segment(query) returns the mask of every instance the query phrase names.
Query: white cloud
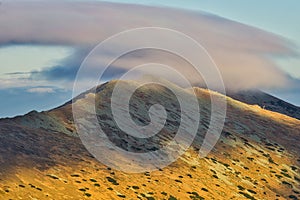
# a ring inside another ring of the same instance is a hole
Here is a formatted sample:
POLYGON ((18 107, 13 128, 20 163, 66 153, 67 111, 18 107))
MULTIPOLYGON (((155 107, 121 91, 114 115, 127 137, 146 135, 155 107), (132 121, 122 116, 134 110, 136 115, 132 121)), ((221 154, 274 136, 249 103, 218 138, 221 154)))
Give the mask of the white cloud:
POLYGON ((37 88, 33 88, 27 89, 27 92, 34 93, 53 93, 56 91, 52 88, 49 88, 39 87, 37 88))

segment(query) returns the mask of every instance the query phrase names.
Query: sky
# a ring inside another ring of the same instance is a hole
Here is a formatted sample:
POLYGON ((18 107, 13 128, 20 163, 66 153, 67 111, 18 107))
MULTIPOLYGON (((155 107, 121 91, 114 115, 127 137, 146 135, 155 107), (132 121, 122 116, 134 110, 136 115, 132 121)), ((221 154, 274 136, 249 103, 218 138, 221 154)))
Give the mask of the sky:
MULTIPOLYGON (((26 1, 4 1, 0 6, 0 100, 0 117, 10 117, 27 113, 32 110, 45 110, 53 108, 71 99, 73 83, 78 69, 81 63, 95 45, 112 35, 130 28, 136 28, 144 26, 157 26, 175 29, 183 32, 201 42, 208 50, 219 66, 227 87, 237 89, 262 89, 272 94, 296 105, 300 105, 300 47, 300 26, 297 26, 300 16, 300 2, 296 0, 278 1, 239 0, 225 1, 192 0, 182 1, 176 0, 170 1, 162 0, 158 3, 144 0, 137 1, 131 0, 114 0, 109 2, 131 3, 127 5, 92 1, 66 1, 66 3, 60 1, 46 2, 35 1, 30 3, 26 1)), ((179 71, 185 64, 169 55, 158 55, 154 52, 142 52, 125 57, 121 62, 115 63, 111 73, 106 74, 108 80, 115 75, 127 71, 132 66, 148 61, 162 61, 176 67, 179 71)), ((194 73, 190 70, 185 70, 187 76, 194 73)))

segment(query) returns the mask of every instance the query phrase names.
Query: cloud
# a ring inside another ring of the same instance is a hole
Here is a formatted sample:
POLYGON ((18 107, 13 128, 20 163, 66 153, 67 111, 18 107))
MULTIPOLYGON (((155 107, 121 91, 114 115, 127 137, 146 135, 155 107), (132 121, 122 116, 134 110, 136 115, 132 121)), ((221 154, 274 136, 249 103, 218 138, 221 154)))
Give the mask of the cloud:
MULTIPOLYGON (((289 42, 281 37, 250 26, 205 13, 163 8, 106 3, 84 2, 15 2, 3 2, 0 11, 0 46, 12 44, 59 45, 69 46, 76 49, 75 53, 63 61, 61 64, 32 73, 30 79, 35 80, 46 80, 54 82, 58 80, 72 82, 81 63, 91 49, 100 42, 113 35, 128 29, 150 26, 169 28, 185 33, 203 45, 217 64, 227 87, 233 89, 268 88, 276 88, 288 86, 291 82, 290 77, 276 66, 271 56, 294 56, 295 52, 289 42)), ((107 78, 121 74, 137 64, 153 61, 163 62, 181 70, 195 84, 201 84, 201 77, 194 77, 194 71, 187 63, 171 55, 148 51, 129 55, 120 62, 116 62, 107 74, 107 78)), ((97 67, 103 67, 101 60, 110 58, 109 52, 104 55, 99 55, 99 63, 90 71, 85 74, 87 78, 92 74, 96 73, 97 67)), ((110 48, 110 51, 122 47, 122 43, 110 48)))
POLYGON ((27 92, 32 93, 53 93, 56 91, 52 88, 38 87, 37 88, 33 88, 27 89, 27 92))

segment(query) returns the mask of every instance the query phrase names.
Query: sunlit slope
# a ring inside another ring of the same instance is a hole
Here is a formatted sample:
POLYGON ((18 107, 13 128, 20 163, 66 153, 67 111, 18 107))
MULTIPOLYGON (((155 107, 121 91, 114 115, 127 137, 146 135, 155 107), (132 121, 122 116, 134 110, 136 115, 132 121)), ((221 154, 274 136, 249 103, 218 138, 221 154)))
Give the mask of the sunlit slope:
MULTIPOLYGON (((299 173, 300 163, 299 153, 300 127, 300 121, 281 114, 265 110, 257 106, 251 106, 226 97, 228 104, 226 122, 220 139, 211 153, 201 160, 197 155, 209 124, 210 116, 210 102, 209 95, 221 95, 204 89, 194 88, 199 100, 201 114, 199 131, 193 145, 183 156, 170 166, 150 173, 134 174, 128 174, 108 168, 93 158, 85 149, 77 135, 74 126, 72 116, 72 103, 70 102, 56 109, 47 112, 39 113, 34 112, 22 117, 0 121, 0 199, 169 199, 300 199, 300 177, 299 173)), ((165 127, 158 137, 157 143, 139 143, 140 149, 135 149, 128 145, 122 147, 137 151, 145 149, 158 148, 173 137, 173 129, 180 121, 178 107, 174 98, 166 89, 154 85, 140 89, 133 96, 131 111, 133 120, 140 125, 146 124, 149 120, 146 110, 147 106, 157 102, 166 105, 171 114, 169 127, 165 127)), ((110 102, 110 96, 116 82, 112 81, 97 88, 97 113, 99 117, 99 122, 103 125, 111 124, 112 126, 106 130, 113 141, 121 146, 122 135, 114 125, 109 114, 110 102)), ((94 105, 92 93, 87 92, 79 96, 75 102, 81 105, 83 109, 89 109, 94 105)), ((177 89, 182 92, 191 93, 190 89, 177 89)), ((128 81, 121 84, 136 84, 128 81)))

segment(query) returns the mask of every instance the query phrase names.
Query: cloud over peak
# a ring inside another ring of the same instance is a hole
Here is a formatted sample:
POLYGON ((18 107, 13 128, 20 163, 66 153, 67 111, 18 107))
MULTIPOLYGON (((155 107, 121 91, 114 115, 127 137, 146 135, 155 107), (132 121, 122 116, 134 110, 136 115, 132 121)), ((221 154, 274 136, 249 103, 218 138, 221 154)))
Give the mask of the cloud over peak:
MULTIPOLYGON (((233 89, 268 88, 284 87, 289 84, 290 79, 283 71, 278 69, 270 56, 274 55, 291 56, 295 54, 287 41, 279 36, 243 24, 205 13, 184 11, 173 9, 107 3, 42 1, 44 2, 4 2, 0 8, 0 46, 12 44, 61 45, 74 47, 76 52, 58 65, 33 73, 31 79, 46 79, 50 81, 54 79, 68 80, 72 81, 81 63, 90 50, 100 42, 113 35, 125 30, 142 27, 160 27, 173 29, 187 34, 205 47, 219 68, 224 80, 226 87, 233 89)), ((139 54, 134 54, 125 58, 123 62, 116 62, 112 69, 111 75, 121 73, 144 61, 163 60, 168 64, 182 70, 187 74, 193 74, 189 67, 183 62, 178 59, 169 57, 164 54, 159 55, 149 51, 139 54)), ((190 77, 193 82, 197 83, 198 78, 190 77)), ((101 61, 101 57, 106 55, 99 55, 101 61)))

